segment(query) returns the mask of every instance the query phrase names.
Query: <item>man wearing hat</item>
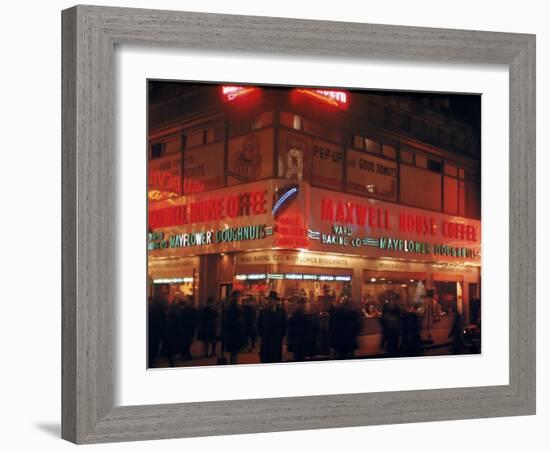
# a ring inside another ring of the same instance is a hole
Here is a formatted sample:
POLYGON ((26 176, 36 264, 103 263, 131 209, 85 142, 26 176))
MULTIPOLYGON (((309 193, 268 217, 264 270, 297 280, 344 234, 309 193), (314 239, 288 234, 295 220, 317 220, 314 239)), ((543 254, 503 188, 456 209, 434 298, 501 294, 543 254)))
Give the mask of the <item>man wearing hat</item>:
POLYGON ((283 359, 283 349, 282 351, 284 337, 286 333, 287 323, 286 313, 279 303, 278 294, 274 291, 270 291, 268 298, 268 304, 260 313, 258 320, 258 329, 261 339, 260 359, 262 363, 268 363, 281 362, 283 359))

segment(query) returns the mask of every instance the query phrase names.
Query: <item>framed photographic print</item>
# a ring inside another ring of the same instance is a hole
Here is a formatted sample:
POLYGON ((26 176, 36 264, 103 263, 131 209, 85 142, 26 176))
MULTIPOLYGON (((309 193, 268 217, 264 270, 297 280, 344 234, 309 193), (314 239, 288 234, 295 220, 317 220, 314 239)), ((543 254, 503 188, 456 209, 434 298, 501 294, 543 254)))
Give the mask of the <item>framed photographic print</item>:
POLYGON ((216 435, 527 414, 535 413, 535 37, 530 35, 84 6, 63 11, 63 438, 79 443, 216 435))

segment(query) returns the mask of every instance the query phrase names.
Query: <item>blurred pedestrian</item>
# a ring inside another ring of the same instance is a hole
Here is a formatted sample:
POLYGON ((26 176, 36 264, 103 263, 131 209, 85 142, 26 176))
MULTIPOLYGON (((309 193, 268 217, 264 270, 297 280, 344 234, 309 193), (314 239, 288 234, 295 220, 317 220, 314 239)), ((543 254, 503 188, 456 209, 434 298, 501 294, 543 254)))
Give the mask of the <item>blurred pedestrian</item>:
POLYGON ((194 304, 194 300, 193 296, 189 295, 180 304, 179 319, 179 323, 181 335, 181 349, 182 359, 188 361, 192 360, 191 347, 195 334, 197 323, 197 310, 194 304))
POLYGON ((238 355, 245 343, 244 332, 244 320, 242 310, 239 304, 240 291, 233 291, 232 295, 229 301, 229 305, 225 308, 224 315, 224 322, 223 326, 225 351, 226 349, 230 354, 230 364, 238 364, 238 355))
POLYGON ((299 298, 296 303, 296 307, 294 312, 290 317, 288 321, 288 331, 287 350, 293 353, 295 361, 303 361, 306 357, 310 357, 316 355, 316 344, 318 332, 318 325, 313 321, 313 317, 305 313, 305 307, 306 303, 304 298, 299 298))
POLYGON ((244 332, 245 344, 248 348, 249 352, 255 349, 256 340, 257 336, 257 321, 258 315, 256 306, 255 302, 253 298, 248 298, 243 304, 242 309, 244 321, 244 332))
POLYGON ((421 349, 420 326, 420 321, 416 309, 413 305, 409 305, 406 311, 401 315, 402 321, 401 348, 403 354, 410 356, 416 356, 420 353, 421 349))
POLYGON ((149 368, 153 367, 155 359, 158 353, 161 340, 162 327, 164 316, 161 306, 156 298, 149 297, 148 300, 148 366, 149 368))
POLYGON ((462 315, 458 313, 456 307, 453 307, 453 311, 454 315, 453 322, 452 326, 448 334, 448 337, 451 338, 451 350, 452 354, 459 354, 463 353, 464 349, 463 334, 462 315))
POLYGON ((275 291, 270 291, 268 298, 268 305, 260 312, 258 320, 258 330, 261 340, 260 359, 262 363, 268 363, 281 362, 283 358, 282 348, 287 326, 287 319, 285 310, 280 306, 278 296, 275 291))
POLYGON ((318 341, 317 352, 322 355, 330 355, 330 327, 329 325, 330 319, 328 310, 324 309, 318 314, 317 320, 318 328, 318 341))
POLYGON ((358 347, 358 337, 361 331, 362 325, 361 317, 358 311, 353 308, 351 299, 345 298, 334 312, 331 339, 331 346, 334 350, 337 358, 342 359, 353 357, 355 351, 358 347))
POLYGON ((178 317, 179 315, 179 307, 178 302, 174 300, 167 305, 164 323, 162 330, 162 338, 163 348, 168 360, 170 366, 174 368, 174 358, 178 350, 178 344, 180 336, 180 330, 178 317))
POLYGON ((391 356, 397 355, 399 351, 399 340, 400 338, 402 325, 401 320, 401 311, 398 304, 398 299, 392 296, 388 299, 388 303, 384 307, 381 319, 383 330, 383 340, 385 343, 386 349, 386 353, 391 356))
POLYGON ((218 312, 214 306, 214 300, 212 297, 208 297, 206 304, 200 311, 198 317, 198 321, 197 338, 203 343, 203 355, 207 357, 216 355, 217 325, 218 312))

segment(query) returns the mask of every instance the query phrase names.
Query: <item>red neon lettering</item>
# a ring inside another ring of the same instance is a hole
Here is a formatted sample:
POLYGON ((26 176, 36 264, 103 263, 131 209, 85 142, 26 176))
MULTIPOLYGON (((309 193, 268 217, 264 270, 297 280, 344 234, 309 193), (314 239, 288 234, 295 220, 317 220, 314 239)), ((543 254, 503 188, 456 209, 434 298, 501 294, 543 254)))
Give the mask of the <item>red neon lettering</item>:
POLYGON ((374 228, 377 226, 375 220, 376 217, 375 212, 375 208, 373 207, 369 207, 369 216, 368 223, 369 227, 374 228))
POLYGON ((256 88, 252 86, 222 86, 222 94, 226 101, 231 101, 237 98, 245 95, 252 92, 256 88))
POLYGON ((346 108, 348 104, 348 93, 344 91, 335 90, 319 89, 298 89, 297 91, 315 98, 331 105, 334 106, 346 108))
POLYGON ((435 235, 437 231, 436 219, 433 217, 431 217, 430 220, 430 231, 431 235, 435 235))
POLYGON ((239 213, 239 201, 238 197, 233 195, 234 196, 229 196, 226 201, 226 207, 227 215, 232 218, 237 217, 239 213))
POLYGON ((463 223, 444 221, 443 224, 443 236, 454 239, 474 241, 477 241, 477 231, 475 226, 471 225, 467 225, 463 223))
POLYGON ((358 204, 355 209, 356 213, 357 223, 359 226, 363 226, 366 224, 368 208, 364 205, 360 205, 358 204))
POLYGON ((336 222, 345 222, 345 210, 344 206, 342 202, 338 202, 336 210, 336 216, 335 218, 336 222))
POLYGON ((321 219, 322 221, 326 221, 333 222, 334 218, 334 204, 332 200, 323 198, 321 204, 321 219))
POLYGON ((346 206, 347 216, 347 223, 352 224, 356 223, 355 222, 354 215, 355 208, 355 205, 350 202, 347 202, 346 206))

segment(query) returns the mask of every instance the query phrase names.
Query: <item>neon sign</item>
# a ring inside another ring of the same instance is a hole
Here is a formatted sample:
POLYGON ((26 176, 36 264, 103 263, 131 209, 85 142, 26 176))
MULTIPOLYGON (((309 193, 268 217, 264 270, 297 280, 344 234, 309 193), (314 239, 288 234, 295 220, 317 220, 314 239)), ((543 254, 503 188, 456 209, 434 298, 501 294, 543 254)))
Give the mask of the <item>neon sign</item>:
POLYGON ((240 281, 249 280, 262 280, 266 278, 266 274, 237 274, 239 275, 235 275, 235 278, 240 281))
POLYGON ((273 242, 275 247, 301 248, 305 248, 308 246, 307 229, 304 223, 304 220, 302 216, 298 214, 288 215, 288 214, 277 219, 274 229, 275 233, 273 242))
MULTIPOLYGON (((390 217, 390 209, 386 207, 373 206, 368 204, 348 201, 337 201, 330 198, 322 198, 321 203, 321 221, 345 225, 343 232, 353 225, 366 226, 372 229, 387 230, 395 229, 400 232, 416 234, 420 236, 435 236, 439 234, 446 238, 465 241, 477 242, 479 238, 478 228, 474 225, 465 223, 459 220, 438 220, 436 216, 423 214, 392 210, 392 217, 390 217)), ((310 230, 307 236, 311 239, 318 239, 322 236, 310 230)), ((348 245, 344 241, 339 244, 348 245)), ((332 234, 344 234, 334 232, 332 234)))
POLYGON ((390 221, 389 212, 388 208, 376 207, 359 203, 339 201, 323 198, 321 205, 321 220, 324 221, 342 223, 350 225, 356 224, 360 226, 368 225, 371 228, 387 229, 388 230, 392 228, 390 221))
POLYGON ((227 217, 232 218, 265 214, 266 212, 266 190, 261 190, 223 196, 219 196, 203 199, 188 203, 149 211, 149 228, 156 228, 167 227, 213 221, 220 221, 227 217))
POLYGON ((478 251, 474 249, 443 244, 430 244, 430 243, 404 239, 397 239, 389 237, 380 237, 379 242, 379 248, 383 250, 398 252, 425 254, 430 254, 460 258, 477 258, 479 255, 478 251))
POLYGON ((304 94, 308 95, 316 99, 324 102, 333 106, 343 108, 347 108, 349 101, 349 94, 345 91, 329 89, 298 89, 297 91, 304 94))
POLYGON ((193 277, 186 277, 182 278, 175 278, 157 279, 153 280, 153 284, 166 284, 187 283, 192 283, 193 281, 193 277))
POLYGON ((221 86, 222 95, 225 101, 232 101, 249 93, 253 92, 256 88, 252 86, 237 86, 232 85, 232 86, 221 86))
POLYGON ((184 233, 173 235, 169 238, 169 248, 191 247, 209 245, 219 243, 238 242, 263 239, 266 237, 266 225, 251 225, 232 228, 225 228, 221 230, 207 230, 189 233, 184 233))
POLYGON ((379 240, 375 238, 365 237, 353 237, 353 229, 349 227, 337 225, 332 225, 331 234, 319 233, 314 235, 315 232, 309 230, 308 237, 311 239, 320 240, 323 244, 332 245, 360 247, 363 246, 373 246, 378 247, 379 243, 379 240))
POLYGON ((334 281, 351 282, 351 276, 347 275, 312 274, 294 273, 269 273, 267 274, 239 274, 235 275, 235 279, 240 281, 249 280, 262 280, 266 279, 287 280, 296 280, 319 281, 334 281))
POLYGON ((171 191, 181 195, 181 190, 182 180, 180 174, 175 174, 169 171, 157 169, 151 169, 149 175, 149 187, 159 190, 171 191))
POLYGON ((299 190, 299 186, 296 184, 291 184, 278 189, 277 189, 274 194, 272 211, 272 215, 276 218, 282 213, 291 200, 295 198, 298 194, 299 190))

